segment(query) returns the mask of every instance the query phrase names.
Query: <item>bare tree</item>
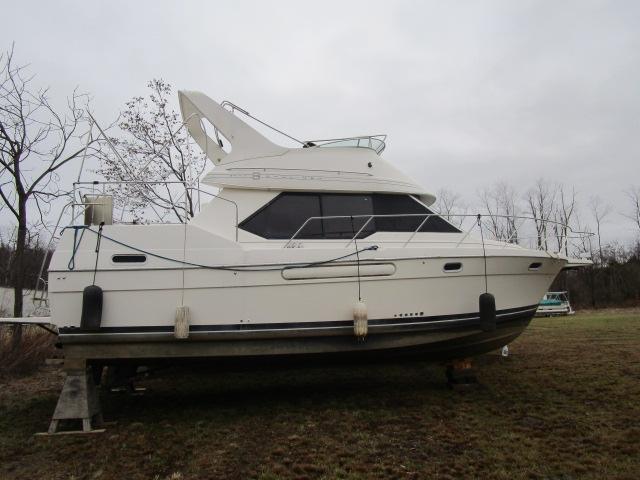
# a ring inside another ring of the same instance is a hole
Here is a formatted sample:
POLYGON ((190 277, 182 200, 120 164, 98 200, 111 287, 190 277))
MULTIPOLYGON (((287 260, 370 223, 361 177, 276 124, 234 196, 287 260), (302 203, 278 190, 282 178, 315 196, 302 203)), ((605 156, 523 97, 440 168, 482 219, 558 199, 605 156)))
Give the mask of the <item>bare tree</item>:
POLYGON ((437 198, 434 207, 437 212, 444 218, 451 223, 459 227, 461 226, 464 220, 464 216, 467 212, 467 208, 462 201, 461 195, 446 188, 443 188, 438 191, 436 196, 437 198))
POLYGON ((101 159, 101 168, 97 171, 110 181, 129 182, 111 190, 117 203, 135 219, 141 221, 147 208, 153 210, 161 220, 172 214, 179 222, 185 222, 195 214, 194 188, 205 167, 206 158, 190 140, 178 113, 171 108, 169 100, 172 95, 172 86, 159 78, 148 82, 149 93, 147 97, 135 97, 128 102, 119 122, 121 136, 110 138, 117 154, 105 149, 101 159), (165 182, 182 182, 173 185, 165 182))
POLYGON ((563 249, 568 256, 569 242, 569 236, 570 226, 576 207, 576 195, 574 186, 571 188, 571 192, 565 192, 565 187, 561 184, 557 186, 557 201, 555 207, 554 219, 556 223, 552 224, 557 243, 559 252, 563 249))
MULTIPOLYGON (((79 105, 88 98, 74 91, 68 99, 65 108, 56 109, 51 103, 47 89, 39 89, 32 86, 33 75, 29 74, 26 66, 15 66, 13 46, 9 51, 0 55, 0 195, 3 205, 15 218, 17 225, 14 256, 11 263, 12 280, 15 296, 13 314, 18 317, 23 315, 24 256, 29 234, 28 221, 32 212, 42 219, 52 201, 61 194, 59 187, 59 170, 82 153, 84 147, 77 144, 78 134, 85 122, 84 110, 79 105)), ((21 329, 14 331, 14 345, 19 345, 21 337, 21 329)))
POLYGON ((519 209, 517 203, 515 189, 503 181, 495 183, 491 188, 483 190, 479 194, 480 201, 489 218, 489 227, 492 233, 496 238, 513 243, 518 243, 518 223, 515 217, 519 214, 519 209))
POLYGON ((603 204, 602 199, 598 196, 592 196, 590 199, 590 204, 591 212, 595 221, 596 225, 596 230, 598 243, 599 259, 599 263, 602 263, 603 259, 603 252, 601 240, 601 226, 604 222, 607 216, 612 212, 612 208, 610 204, 603 204))
MULTIPOLYGON (((592 256, 592 244, 590 235, 578 235, 575 244, 574 254, 578 257, 582 257, 586 255, 592 256)), ((574 217, 574 223, 575 227, 578 232, 586 232, 590 231, 590 226, 582 221, 580 214, 577 210, 574 217)))
POLYGON ((631 211, 627 214, 622 214, 626 217, 632 220, 640 231, 640 186, 633 186, 626 192, 631 204, 631 211))
POLYGON ((528 191, 525 198, 531 215, 534 219, 536 231, 537 245, 539 249, 548 249, 547 235, 548 223, 552 216, 555 208, 556 194, 556 187, 540 177, 536 182, 533 188, 528 191))

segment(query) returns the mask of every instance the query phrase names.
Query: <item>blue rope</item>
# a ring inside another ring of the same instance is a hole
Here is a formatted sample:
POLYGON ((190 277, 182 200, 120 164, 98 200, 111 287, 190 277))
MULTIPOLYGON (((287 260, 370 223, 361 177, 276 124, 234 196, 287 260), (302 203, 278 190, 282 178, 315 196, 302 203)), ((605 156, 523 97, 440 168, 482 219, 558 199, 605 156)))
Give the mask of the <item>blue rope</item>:
POLYGON ((78 250, 83 237, 86 226, 74 226, 72 227, 67 227, 63 229, 61 233, 67 228, 73 228, 74 230, 73 246, 72 253, 71 257, 68 263, 68 269, 71 271, 75 269, 75 256, 78 250), (82 230, 81 231, 80 237, 76 243, 78 235, 78 230, 82 230))
MULTIPOLYGON (((236 266, 212 266, 189 262, 168 257, 144 250, 112 238, 102 233, 101 237, 119 245, 149 256, 179 264, 204 269, 242 272, 245 271, 278 271, 286 267, 309 267, 322 265, 342 260, 355 255, 358 256, 361 252, 368 251, 376 251, 379 247, 376 245, 370 246, 342 256, 327 260, 307 263, 288 263, 275 267, 256 268, 236 266)), ((74 226, 68 228, 87 230, 97 235, 99 233, 87 226, 74 226)), ((74 259, 77 248, 74 246, 72 257, 69 263, 74 259)))

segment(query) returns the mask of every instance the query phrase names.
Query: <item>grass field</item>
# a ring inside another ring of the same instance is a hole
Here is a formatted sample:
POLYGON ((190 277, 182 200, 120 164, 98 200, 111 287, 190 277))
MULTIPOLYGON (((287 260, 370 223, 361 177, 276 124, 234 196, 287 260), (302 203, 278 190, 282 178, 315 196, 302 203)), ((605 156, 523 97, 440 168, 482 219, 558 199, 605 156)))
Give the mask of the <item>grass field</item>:
POLYGON ((46 430, 63 378, 60 371, 46 368, 29 377, 0 380, 0 479, 54 479, 337 478, 365 479, 372 478, 612 479, 640 477, 640 313, 634 310, 576 315, 570 318, 535 319, 526 333, 510 346, 512 355, 505 359, 494 353, 477 359, 480 388, 459 393, 446 388, 442 367, 418 361, 378 365, 249 372, 168 371, 139 381, 149 389, 143 396, 104 394, 102 400, 106 421, 116 421, 105 433, 86 436, 33 437, 33 433, 46 430))

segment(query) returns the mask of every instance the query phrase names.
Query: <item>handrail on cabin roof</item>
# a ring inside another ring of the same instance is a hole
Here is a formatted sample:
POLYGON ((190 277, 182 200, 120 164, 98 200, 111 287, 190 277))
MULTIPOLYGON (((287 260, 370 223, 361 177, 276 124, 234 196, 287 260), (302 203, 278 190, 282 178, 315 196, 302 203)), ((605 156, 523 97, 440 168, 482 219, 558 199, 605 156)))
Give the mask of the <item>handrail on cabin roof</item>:
POLYGON ((379 155, 383 152, 386 147, 386 134, 382 134, 326 139, 311 140, 303 141, 296 138, 252 115, 246 110, 227 100, 225 100, 219 105, 223 108, 228 108, 232 113, 239 112, 266 127, 300 144, 302 148, 343 147, 368 148, 373 150, 379 155), (355 142, 355 145, 340 145, 348 142, 355 142))

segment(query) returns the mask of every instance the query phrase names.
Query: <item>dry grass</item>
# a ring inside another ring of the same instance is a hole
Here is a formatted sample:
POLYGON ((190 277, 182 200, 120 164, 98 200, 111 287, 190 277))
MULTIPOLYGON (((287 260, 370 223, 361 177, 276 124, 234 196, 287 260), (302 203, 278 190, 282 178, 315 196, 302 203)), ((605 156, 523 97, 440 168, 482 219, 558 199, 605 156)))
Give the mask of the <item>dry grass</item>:
POLYGON ((23 375, 34 372, 43 364, 45 359, 55 355, 55 347, 56 337, 50 333, 36 326, 31 325, 23 326, 22 339, 18 348, 14 348, 12 344, 12 327, 4 325, 0 327, 0 377, 15 375, 23 375))
POLYGON ((33 438, 32 433, 46 429, 62 380, 58 371, 46 371, 8 383, 0 392, 0 478, 10 479, 151 479, 248 478, 263 479, 345 478, 352 479, 386 478, 599 479, 637 479, 640 463, 640 316, 636 312, 534 320, 528 332, 511 345, 512 356, 486 355, 477 361, 482 388, 461 393, 446 388, 442 368, 419 361, 376 365, 251 372, 173 371, 140 382, 149 389, 144 396, 111 395, 102 397, 106 419, 118 421, 105 434, 81 437, 33 438))

